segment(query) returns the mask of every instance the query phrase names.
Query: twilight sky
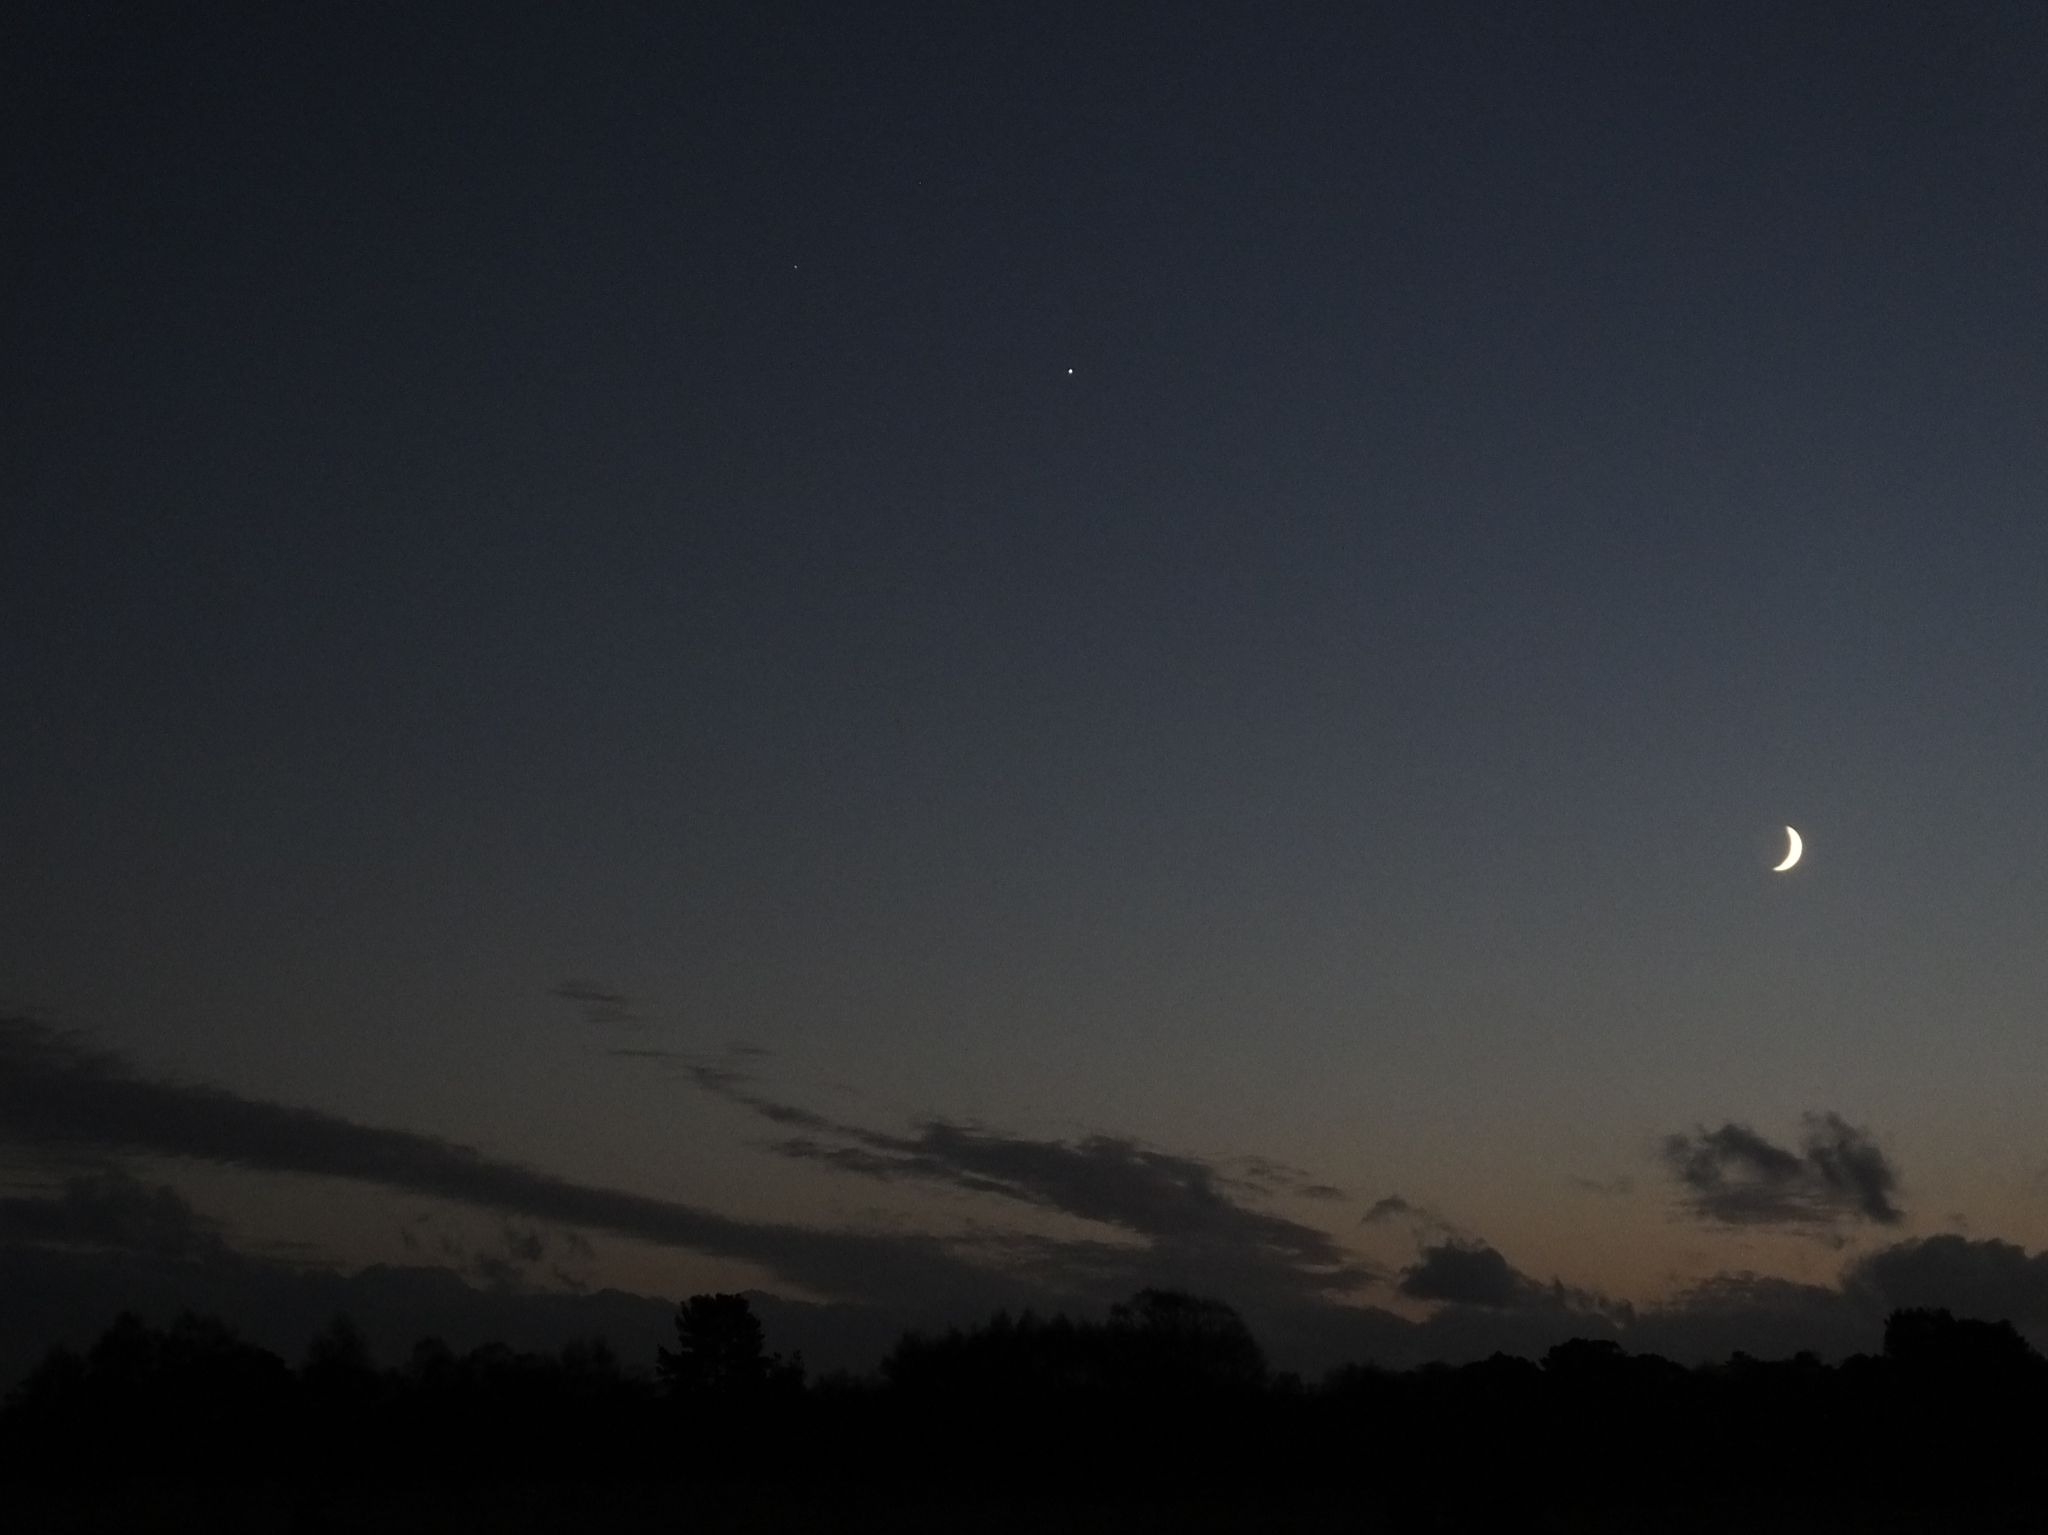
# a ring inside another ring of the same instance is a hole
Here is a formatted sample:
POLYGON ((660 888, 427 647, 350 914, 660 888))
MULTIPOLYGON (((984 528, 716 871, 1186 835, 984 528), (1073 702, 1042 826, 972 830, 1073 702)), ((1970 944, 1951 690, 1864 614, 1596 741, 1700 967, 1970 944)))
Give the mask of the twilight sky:
POLYGON ((0 637, 0 1243, 17 1278, 98 1264, 138 1291, 207 1269, 280 1286, 373 1267, 451 1267, 496 1298, 740 1289, 962 1321, 1001 1301, 1100 1300, 1157 1280, 1221 1295, 1303 1360, 1607 1325, 1665 1344, 1706 1313, 1790 1297, 1808 1310, 1983 1281, 2014 1320, 2048 1329, 2048 954, 2038 937, 2048 825, 2048 435, 2048 19, 2027 4, 204 6, 28 3, 0 18, 0 637), (1788 821, 1808 840, 1804 864, 1773 876, 1788 821))

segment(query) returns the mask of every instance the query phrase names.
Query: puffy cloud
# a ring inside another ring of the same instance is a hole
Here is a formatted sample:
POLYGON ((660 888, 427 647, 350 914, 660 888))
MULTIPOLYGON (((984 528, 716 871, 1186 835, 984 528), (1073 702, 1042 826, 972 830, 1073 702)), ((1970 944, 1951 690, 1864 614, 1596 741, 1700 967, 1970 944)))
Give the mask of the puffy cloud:
POLYGON ((1469 1320, 1461 1325, 1452 1313, 1485 1312, 1547 1319, 1549 1332, 1560 1326, 1579 1326, 1581 1335, 1607 1335, 1614 1324, 1627 1322, 1633 1314, 1627 1303, 1553 1280, 1548 1285, 1515 1268, 1495 1247, 1471 1238, 1454 1238, 1423 1246, 1416 1262, 1403 1270, 1396 1287, 1399 1293, 1411 1299, 1441 1303, 1433 1321, 1439 1334, 1473 1327, 1469 1320))
POLYGON ((1445 1243, 1425 1248, 1418 1262, 1403 1271, 1397 1289, 1408 1298, 1491 1308, 1504 1308, 1529 1303, 1542 1293, 1542 1287, 1512 1267, 1500 1253, 1490 1246, 1445 1243))
POLYGON ((2048 1251, 2031 1254, 2011 1242, 1943 1234, 1896 1244, 1852 1261, 1845 1275, 1845 1288, 1850 1294, 1867 1297, 1874 1308, 1939 1307, 1982 1320, 2010 1320, 2023 1331, 2048 1332, 2048 1251))
POLYGON ((1761 1357, 1781 1357, 1805 1350, 1830 1359, 1881 1348, 1885 1316, 1897 1308, 1945 1308, 1960 1317, 1991 1322, 2008 1321, 2037 1344, 2048 1342, 2048 1251, 2032 1253, 2010 1242, 1945 1234, 1898 1242, 1849 1261, 1834 1285, 1809 1284, 1745 1272, 1717 1275, 1644 1312, 1625 1335, 1630 1346, 1688 1360, 1722 1359, 1738 1349, 1761 1357))
POLYGON ((1687 1363, 1725 1360, 1738 1351, 1762 1358, 1785 1358, 1804 1351, 1832 1359, 1875 1349, 1881 1341, 1882 1313, 1839 1287, 1805 1283, 1743 1271, 1716 1274, 1687 1288, 1664 1304, 1643 1309, 1627 1332, 1627 1344, 1637 1351, 1661 1354, 1687 1363))
POLYGON ((1869 1135, 1832 1112, 1806 1115, 1802 1143, 1797 1151, 1778 1146, 1744 1125, 1729 1122, 1716 1129, 1668 1136, 1662 1149, 1664 1163, 1680 1185, 1686 1205, 1699 1218, 1727 1225, 1775 1225, 1814 1228, 1857 1218, 1886 1226, 1904 1219, 1893 1198, 1899 1183, 1896 1171, 1869 1135))

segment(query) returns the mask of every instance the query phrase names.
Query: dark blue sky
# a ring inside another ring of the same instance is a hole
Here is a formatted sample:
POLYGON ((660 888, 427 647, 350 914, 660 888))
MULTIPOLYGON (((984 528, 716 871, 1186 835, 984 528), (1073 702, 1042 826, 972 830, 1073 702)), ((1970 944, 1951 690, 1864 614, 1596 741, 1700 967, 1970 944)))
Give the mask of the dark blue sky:
MULTIPOLYGON (((1723 1269, 1827 1280, 1851 1246, 1955 1231, 2048 1241, 2040 909, 2048 707, 2047 437, 2048 23, 2028 5, 698 6, 29 6, 6 18, 0 703, 0 1007, 179 1080, 470 1145, 515 1164, 757 1222, 954 1237, 1018 1219, 1072 1239, 1165 1240, 1083 1201, 875 1171, 764 1140, 759 1099, 887 1139, 936 1122, 1034 1145, 1300 1168, 1262 1199, 1393 1277, 1415 1254, 1360 1212, 1394 1191, 1441 1220, 1400 1239, 1490 1241, 1537 1277, 1650 1304, 1723 1269), (1830 1112, 1884 1149, 1902 1214, 1873 1224, 1821 1172, 1765 1218, 1711 1202, 1668 1141, 1733 1122, 1787 1147, 1830 1112), (1772 877, 1788 821, 1807 836, 1806 864, 1772 877)), ((317 1218, 279 1188, 310 1172, 162 1141, 131 1148, 248 1242, 288 1227, 343 1267, 387 1255, 416 1207, 469 1195, 354 1173, 317 1218)), ((621 1233, 589 1274, 655 1294, 741 1281, 830 1289, 746 1246, 621 1233)))

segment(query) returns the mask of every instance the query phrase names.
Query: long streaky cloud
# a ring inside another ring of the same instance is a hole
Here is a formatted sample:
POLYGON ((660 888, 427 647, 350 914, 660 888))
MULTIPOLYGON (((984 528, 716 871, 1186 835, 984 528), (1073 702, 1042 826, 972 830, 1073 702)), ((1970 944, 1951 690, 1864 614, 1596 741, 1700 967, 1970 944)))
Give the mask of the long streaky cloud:
POLYGON ((1192 1270, 1204 1259, 1222 1267, 1253 1266, 1262 1289, 1277 1285, 1303 1293, 1355 1291, 1380 1277, 1326 1231, 1254 1207, 1243 1197, 1279 1182, 1296 1183, 1304 1174, 1253 1158, 1253 1179, 1232 1178, 1218 1163, 1147 1146, 1127 1137, 1096 1133, 1071 1142, 1006 1134, 935 1118, 920 1123, 912 1135, 890 1134, 835 1120, 769 1097, 754 1089, 748 1076, 721 1066, 692 1065, 690 1079, 701 1089, 747 1108, 772 1123, 805 1131, 770 1143, 770 1151, 877 1181, 921 1183, 998 1197, 1109 1226, 1147 1240, 1157 1254, 1174 1256, 1192 1270))
POLYGON ((785 1280, 828 1295, 864 1298, 914 1292, 929 1298, 988 1294, 997 1276, 955 1256, 935 1237, 909 1233, 876 1234, 740 1220, 673 1201, 570 1181, 427 1134, 363 1124, 318 1110, 254 1100, 219 1087, 144 1078, 119 1058, 31 1020, 0 1018, 0 1138, 41 1147, 93 1148, 188 1157, 253 1170, 346 1178, 546 1221, 605 1230, 666 1246, 756 1263, 785 1280))
POLYGON ((672 1200, 578 1183, 429 1134, 369 1125, 318 1110, 252 1099, 223 1088, 143 1076, 120 1057, 28 1019, 0 1019, 0 1139, 37 1147, 173 1155, 266 1172, 346 1178, 561 1226, 602 1230, 692 1252, 747 1262, 811 1293, 854 1301, 912 1296, 936 1310, 1055 1302, 1061 1295, 1126 1293, 1142 1284, 1215 1284, 1245 1296, 1304 1303, 1360 1288, 1378 1277, 1327 1234, 1240 1204, 1211 1165, 1103 1135, 1071 1144, 1001 1136, 936 1121, 905 1137, 869 1132, 757 1094, 730 1068, 686 1062, 698 1087, 727 1096, 794 1136, 770 1149, 872 1179, 945 1185, 1095 1220, 1145 1239, 1139 1246, 1033 1237, 1022 1249, 1001 1232, 952 1238, 916 1231, 857 1231, 738 1219, 672 1200))

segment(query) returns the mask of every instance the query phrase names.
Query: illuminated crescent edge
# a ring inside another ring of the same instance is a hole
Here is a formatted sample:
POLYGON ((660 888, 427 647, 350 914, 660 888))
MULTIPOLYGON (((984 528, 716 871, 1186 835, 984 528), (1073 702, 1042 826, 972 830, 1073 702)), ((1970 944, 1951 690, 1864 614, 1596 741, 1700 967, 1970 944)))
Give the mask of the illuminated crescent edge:
POLYGON ((1785 829, 1789 838, 1788 850, 1783 861, 1774 867, 1773 872, 1783 872, 1789 870, 1799 862, 1803 853, 1803 840, 1797 830, 1788 825, 1785 829))

